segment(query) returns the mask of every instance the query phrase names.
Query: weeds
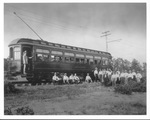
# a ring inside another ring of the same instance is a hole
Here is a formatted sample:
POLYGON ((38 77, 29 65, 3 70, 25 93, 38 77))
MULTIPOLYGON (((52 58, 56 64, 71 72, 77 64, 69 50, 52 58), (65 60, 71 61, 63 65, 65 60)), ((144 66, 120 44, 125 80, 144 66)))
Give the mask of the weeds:
POLYGON ((115 89, 115 93, 116 92, 123 94, 131 95, 132 94, 132 90, 130 86, 128 85, 118 85, 113 89, 115 89))
POLYGON ((8 108, 4 110, 4 114, 7 115, 13 115, 11 109, 12 108, 8 108))
POLYGON ((25 107, 18 108, 13 111, 15 111, 17 112, 13 114, 12 109, 10 108, 5 109, 4 112, 5 115, 34 115, 34 113, 33 108, 32 110, 29 106, 25 106, 25 107))
POLYGON ((140 83, 142 82, 138 83, 134 81, 130 81, 129 84, 122 85, 118 85, 114 88, 116 93, 117 91, 119 93, 131 95, 133 91, 134 92, 146 92, 146 82, 140 83))
POLYGON ((16 88, 15 87, 11 82, 5 81, 4 84, 4 92, 5 94, 9 93, 13 93, 16 92, 16 88))
POLYGON ((34 113, 33 109, 32 109, 27 106, 26 107, 22 107, 15 110, 17 113, 17 115, 34 115, 34 113))

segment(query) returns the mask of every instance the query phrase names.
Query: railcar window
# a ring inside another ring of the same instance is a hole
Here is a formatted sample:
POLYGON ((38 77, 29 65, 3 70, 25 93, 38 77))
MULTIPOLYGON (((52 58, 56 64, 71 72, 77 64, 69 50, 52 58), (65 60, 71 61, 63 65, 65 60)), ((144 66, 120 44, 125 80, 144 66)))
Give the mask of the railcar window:
POLYGON ((44 61, 48 61, 49 59, 49 55, 44 54, 43 56, 44 60, 44 61))
POLYGON ((74 50, 78 49, 74 47, 73 47, 74 50))
POLYGON ((49 54, 49 50, 41 49, 36 49, 36 52, 45 53, 49 54))
POLYGON ((108 65, 108 59, 105 60, 105 65, 108 65))
POLYGON ((53 44, 51 43, 48 44, 51 46, 53 46, 53 44))
POLYGON ((103 58, 102 61, 103 66, 104 65, 108 65, 108 59, 107 58, 103 58))
POLYGON ((69 46, 66 47, 69 49, 71 49, 71 47, 69 46))
POLYGON ((84 55, 82 54, 76 54, 76 57, 84 58, 84 55))
POLYGON ((60 47, 60 45, 59 44, 55 44, 55 47, 60 47))
POLYGON ((76 63, 80 63, 80 59, 78 58, 76 58, 76 63))
POLYGON ((65 48, 67 47, 62 45, 62 46, 60 47, 65 48))
POLYGON ((43 54, 38 53, 37 55, 36 53, 36 58, 38 62, 44 61, 48 61, 49 59, 49 55, 43 54))
POLYGON ((59 51, 52 51, 51 54, 60 55, 64 54, 63 53, 59 51))
POLYGON ((20 51, 20 47, 15 47, 14 50, 14 60, 20 60, 21 56, 20 51))
POLYGON ((92 63, 93 65, 94 60, 92 59, 89 60, 91 65, 92 63))
POLYGON ((10 58, 12 61, 14 56, 13 52, 13 48, 11 46, 10 51, 10 58))
POLYGON ((70 57, 70 61, 73 62, 74 62, 74 58, 72 57, 70 57))
POLYGON ((38 54, 36 55, 37 57, 37 61, 39 62, 44 61, 43 55, 42 54, 38 54))
POLYGON ((98 60, 98 64, 100 65, 101 64, 101 60, 98 60))
POLYGON ((69 56, 74 57, 74 54, 73 53, 69 53, 65 52, 64 54, 65 56, 69 56))
POLYGON ((84 63, 84 59, 81 59, 81 63, 84 63))
POLYGON ((43 50, 43 53, 47 53, 48 55, 49 51, 47 50, 43 50))
POLYGON ((93 59, 93 56, 89 55, 86 55, 86 58, 91 59, 93 59))
POLYGON ((70 58, 69 57, 65 57, 65 62, 70 62, 70 58))
POLYGON ((60 56, 51 55, 51 61, 59 62, 62 61, 62 57, 60 56))
POLYGON ((94 60, 94 63, 97 64, 99 62, 96 60, 94 60))
POLYGON ((85 59, 85 63, 89 64, 89 59, 85 59))

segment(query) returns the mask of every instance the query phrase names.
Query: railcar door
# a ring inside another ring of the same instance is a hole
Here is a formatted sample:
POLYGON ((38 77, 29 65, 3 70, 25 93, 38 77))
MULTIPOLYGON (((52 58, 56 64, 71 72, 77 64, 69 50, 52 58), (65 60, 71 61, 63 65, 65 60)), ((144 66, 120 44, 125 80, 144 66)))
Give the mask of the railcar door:
POLYGON ((27 62, 25 72, 27 73, 31 73, 33 69, 32 67, 33 61, 33 46, 29 45, 23 45, 22 48, 22 74, 23 72, 25 62, 24 64, 23 59, 23 54, 26 50, 27 62))

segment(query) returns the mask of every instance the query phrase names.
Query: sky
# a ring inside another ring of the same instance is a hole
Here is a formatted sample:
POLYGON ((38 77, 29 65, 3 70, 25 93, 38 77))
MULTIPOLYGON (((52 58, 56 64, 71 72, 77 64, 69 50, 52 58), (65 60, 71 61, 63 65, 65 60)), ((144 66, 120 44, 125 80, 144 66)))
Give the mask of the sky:
POLYGON ((42 39, 51 42, 69 45, 86 48, 102 51, 106 51, 106 42, 105 37, 101 37, 105 31, 109 31, 110 35, 108 37, 108 41, 116 40, 120 39, 122 40, 108 43, 108 50, 114 58, 121 58, 126 59, 130 61, 135 58, 141 63, 146 61, 146 3, 19 3, 5 3, 4 6, 4 58, 7 58, 9 54, 8 44, 14 39, 19 38, 26 38, 39 39, 20 19, 12 13, 15 12, 36 31, 42 39))

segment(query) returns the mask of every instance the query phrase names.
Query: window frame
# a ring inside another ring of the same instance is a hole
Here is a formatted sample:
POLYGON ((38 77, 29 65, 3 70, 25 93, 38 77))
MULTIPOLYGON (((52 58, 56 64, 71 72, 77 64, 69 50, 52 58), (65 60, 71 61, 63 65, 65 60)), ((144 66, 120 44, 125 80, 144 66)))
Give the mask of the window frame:
POLYGON ((14 46, 13 49, 13 60, 21 60, 21 46, 14 46), (19 48, 19 50, 17 49, 15 48, 19 48))

